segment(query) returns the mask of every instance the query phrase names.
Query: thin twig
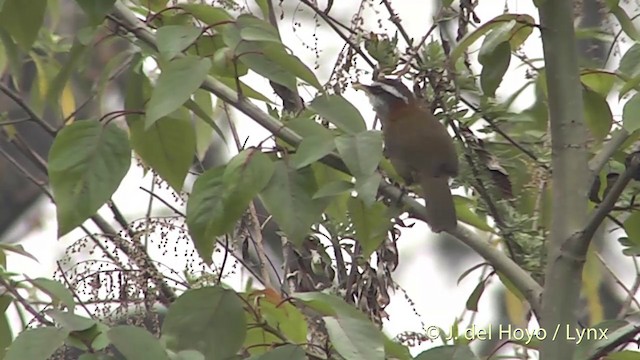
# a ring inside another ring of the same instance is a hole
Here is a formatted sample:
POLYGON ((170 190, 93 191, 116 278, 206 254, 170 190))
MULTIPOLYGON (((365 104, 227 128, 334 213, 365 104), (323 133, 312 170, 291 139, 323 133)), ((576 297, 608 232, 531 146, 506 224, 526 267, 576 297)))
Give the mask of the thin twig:
POLYGON ((12 90, 2 83, 0 83, 0 91, 6 95, 11 99, 30 116, 31 120, 35 122, 47 132, 52 136, 55 136, 57 130, 52 126, 35 113, 27 103, 23 101, 20 95, 16 93, 12 90))

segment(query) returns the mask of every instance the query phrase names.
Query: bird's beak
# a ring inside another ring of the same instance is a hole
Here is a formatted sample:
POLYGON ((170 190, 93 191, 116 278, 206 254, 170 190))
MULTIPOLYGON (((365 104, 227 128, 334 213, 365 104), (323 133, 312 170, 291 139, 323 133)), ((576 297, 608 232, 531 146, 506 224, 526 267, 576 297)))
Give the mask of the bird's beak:
POLYGON ((353 89, 357 90, 361 90, 365 92, 365 93, 369 93, 370 86, 360 83, 355 83, 352 85, 353 89))

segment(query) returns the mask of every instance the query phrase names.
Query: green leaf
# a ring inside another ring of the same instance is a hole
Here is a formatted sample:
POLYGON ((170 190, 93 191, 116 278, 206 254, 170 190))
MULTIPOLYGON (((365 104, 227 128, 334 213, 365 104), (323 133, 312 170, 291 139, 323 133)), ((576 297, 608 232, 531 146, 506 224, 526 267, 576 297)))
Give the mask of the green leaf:
POLYGON ((623 113, 622 117, 623 123, 623 128, 627 130, 629 133, 633 133, 635 130, 640 129, 640 93, 636 93, 633 97, 626 102, 623 108, 623 113))
POLYGON ((47 360, 57 349, 63 345, 65 340, 69 334, 69 330, 50 327, 40 327, 42 328, 28 329, 20 333, 9 348, 4 360, 47 360))
POLYGON ((124 355, 127 360, 140 360, 155 359, 162 360, 164 359, 169 360, 169 357, 157 338, 156 338, 145 329, 129 325, 124 325, 111 328, 108 332, 108 336, 112 344, 124 355))
POLYGON ((307 359, 306 353, 304 349, 297 345, 289 344, 284 345, 276 347, 276 348, 265 353, 255 359, 256 360, 303 360, 307 359))
POLYGON ((410 352, 408 347, 402 344, 390 339, 385 336, 384 346, 385 350, 385 354, 387 359, 408 360, 413 359, 410 352))
POLYGON ((478 311, 478 303, 486 287, 486 284, 484 280, 479 282, 472 292, 467 300, 466 305, 466 309, 476 312, 478 311))
POLYGON ((596 69, 583 69, 581 72, 580 79, 583 85, 596 92, 602 96, 606 98, 609 94, 613 87, 617 79, 617 75, 614 73, 602 70, 596 69))
POLYGON ((39 263, 38 259, 30 253, 26 251, 22 245, 18 244, 0 244, 0 249, 4 252, 12 252, 29 258, 39 263))
MULTIPOLYGON (((195 101, 190 99, 187 100, 184 106, 192 112, 201 120, 218 134, 222 140, 226 143, 226 141, 223 130, 216 124, 212 117, 212 110, 211 106, 210 93, 204 91, 199 89, 194 95, 196 99, 195 101), (209 109, 204 108, 209 103, 209 109), (208 96, 208 103, 202 99, 207 99, 208 96)), ((199 136, 202 134, 196 134, 199 136)), ((196 130, 198 127, 196 125, 196 130)))
POLYGON ((354 360, 360 359, 365 360, 385 359, 384 345, 383 347, 384 338, 371 322, 365 320, 346 317, 324 317, 325 326, 332 344, 340 355, 347 359, 354 360))
POLYGON ((211 66, 211 61, 206 58, 199 58, 192 55, 170 61, 163 69, 158 79, 147 106, 145 125, 148 128, 157 120, 173 112, 183 105, 205 80, 211 66))
POLYGON ((193 126, 186 111, 177 111, 171 115, 160 119, 152 124, 146 131, 143 118, 139 117, 133 121, 133 117, 128 117, 127 121, 130 129, 131 145, 133 149, 147 165, 157 172, 159 176, 167 182, 177 193, 181 191, 187 174, 192 163, 195 152, 196 142, 193 126))
POLYGON ((191 25, 167 25, 159 28, 156 33, 156 38, 158 46, 158 50, 163 57, 167 59, 172 59, 194 43, 202 33, 201 29, 191 25))
POLYGON ((4 359, 5 357, 6 351, 12 342, 13 339, 12 332, 8 319, 8 315, 6 311, 10 304, 12 303, 13 299, 10 295, 0 295, 0 358, 4 359))
POLYGON ((445 359, 450 360, 480 360, 471 350, 468 345, 446 345, 432 348, 421 353, 414 360, 441 360, 445 359))
POLYGON ((265 320, 273 327, 281 330, 282 334, 286 336, 291 342, 298 343, 304 343, 307 338, 307 323, 305 318, 299 309, 289 303, 274 303, 266 299, 260 303, 260 310, 265 320))
POLYGON ((105 18, 111 11, 116 0, 75 0, 78 4, 87 15, 91 24, 95 25, 99 24, 103 22, 105 18))
POLYGON ((356 134, 366 130, 366 126, 363 118, 359 111, 349 102, 340 95, 323 95, 314 99, 308 107, 333 124, 343 131, 349 134, 356 134))
POLYGON ((317 134, 303 138, 292 158, 292 163, 295 169, 299 169, 309 165, 314 162, 321 159, 332 152, 335 148, 334 137, 330 132, 321 132, 317 134))
MULTIPOLYGON (((215 25, 220 23, 227 22, 233 20, 232 16, 225 10, 221 8, 216 7, 206 4, 180 4, 179 7, 185 10, 191 14, 197 19, 203 22, 209 26, 215 25)), ((219 31, 219 28, 214 28, 219 31)))
POLYGON ((205 287, 186 291, 170 306, 162 327, 162 337, 168 349, 175 351, 192 349, 201 352, 206 358, 211 360, 226 359, 236 354, 242 345, 246 336, 247 324, 243 304, 237 294, 221 287, 205 287))
POLYGON ((606 356, 606 360, 636 360, 640 359, 640 352, 628 350, 623 350, 623 351, 612 353, 606 356))
POLYGON ((47 5, 47 0, 31 0, 27 1, 19 0, 5 0, 4 4, 0 12, 0 27, 4 28, 13 38, 20 47, 26 51, 30 50, 37 37, 42 26, 47 5))
POLYGON ((273 42, 278 44, 282 43, 276 29, 269 23, 250 14, 241 14, 236 20, 235 24, 239 29, 240 38, 245 41, 258 41, 273 42))
POLYGON ((624 228, 627 235, 632 241, 634 243, 640 243, 640 212, 633 212, 624 222, 624 228))
POLYGON ((62 303, 71 311, 75 308, 75 303, 73 295, 69 289, 60 282, 45 278, 36 278, 38 279, 28 280, 37 288, 48 295, 52 299, 52 303, 55 305, 62 303))
POLYGON ((60 311, 60 310, 53 309, 48 311, 47 310, 47 314, 53 318, 61 327, 67 329, 72 332, 78 332, 86 330, 97 325, 97 321, 95 320, 79 316, 69 312, 60 311))
POLYGON ((243 215, 252 199, 266 186, 274 172, 274 165, 267 155, 255 149, 246 149, 233 158, 226 167, 221 167, 209 170, 200 176, 194 184, 187 206, 187 223, 190 234, 194 241, 199 254, 206 263, 210 263, 214 244, 216 237, 229 232, 234 229, 237 220, 243 215))
POLYGON ((480 77, 481 87, 485 95, 493 98, 497 89, 502 81, 505 74, 509 66, 511 58, 511 48, 508 41, 504 41, 495 47, 493 51, 484 55, 480 61, 483 66, 480 77))
POLYGON ((367 177, 360 177, 356 179, 355 185, 355 189, 357 193, 358 198, 363 201, 364 205, 368 207, 372 206, 376 200, 378 189, 382 180, 382 177, 379 173, 375 172, 367 177))
POLYGON ((362 247, 362 254, 363 258, 368 258, 380 245, 384 240, 391 224, 387 212, 387 207, 381 202, 376 202, 367 207, 364 202, 357 198, 350 198, 348 204, 349 214, 353 224, 355 232, 355 238, 362 247))
POLYGON ((480 230, 491 232, 495 231, 477 214, 471 210, 472 206, 474 209, 476 205, 472 200, 458 195, 454 195, 454 201, 457 217, 458 215, 458 220, 474 227, 480 230))
POLYGON ((509 42, 512 49, 517 49, 528 37, 532 32, 533 28, 535 25, 535 21, 530 15, 522 14, 502 14, 478 27, 475 31, 468 33, 458 44, 451 53, 450 60, 451 63, 455 63, 462 54, 476 41, 491 30, 504 26, 505 22, 508 23, 513 20, 517 22, 510 30, 509 42))
POLYGON ((48 171, 54 199, 57 206, 58 236, 62 236, 81 224, 88 218, 96 213, 99 208, 109 200, 130 168, 131 152, 126 132, 113 123, 103 125, 96 121, 85 120, 76 122, 62 129, 55 138, 49 154, 49 160, 48 171))
POLYGON ((613 115, 605 97, 587 88, 583 88, 584 116, 586 124, 595 140, 599 143, 609 134, 613 121, 613 115))
POLYGON ((317 190, 317 184, 309 167, 298 170, 288 167, 284 161, 278 161, 270 182, 261 194, 261 198, 266 208, 281 229, 293 244, 300 246, 305 236, 309 233, 311 225, 318 221, 326 205, 325 199, 312 199, 313 195, 317 190))
POLYGON ((634 77, 640 74, 640 43, 635 43, 628 49, 622 57, 619 64, 618 71, 622 74, 628 77, 634 77))
POLYGON ((338 152, 354 177, 358 178, 371 176, 375 171, 383 156, 382 153, 383 144, 381 131, 371 130, 358 133, 354 135, 343 135, 336 138, 335 143, 338 152))
POLYGON ((354 188, 354 184, 348 181, 341 180, 337 180, 323 185, 314 195, 312 199, 316 199, 324 197, 330 197, 343 194, 352 191, 354 188))

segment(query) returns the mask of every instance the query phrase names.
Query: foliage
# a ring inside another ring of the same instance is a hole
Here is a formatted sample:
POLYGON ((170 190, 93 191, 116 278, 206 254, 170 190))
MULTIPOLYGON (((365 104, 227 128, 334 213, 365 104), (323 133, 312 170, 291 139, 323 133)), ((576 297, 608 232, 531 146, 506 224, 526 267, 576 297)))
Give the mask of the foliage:
MULTIPOLYGON (((47 173, 49 189, 39 184, 56 206, 59 238, 79 228, 88 234, 69 248, 54 279, 30 279, 9 271, 5 257, 8 252, 36 259, 18 245, 0 244, 0 284, 7 290, 0 298, 0 353, 6 359, 64 358, 66 349, 81 353, 81 359, 309 359, 473 359, 481 356, 473 344, 484 338, 456 321, 448 331, 437 329, 437 334, 408 334, 392 339, 381 330, 399 257, 396 244, 408 218, 424 219, 424 208, 385 158, 383 136, 346 97, 346 88, 366 75, 395 75, 413 84, 413 90, 449 128, 455 140, 463 169, 454 183, 460 228, 450 233, 485 258, 482 277, 466 302, 467 310, 475 312, 489 282, 497 279, 504 287, 510 322, 524 326, 517 317, 541 319, 543 280, 554 262, 553 229, 554 206, 565 194, 551 194, 558 140, 549 129, 557 115, 547 111, 553 81, 546 65, 524 55, 523 45, 534 40, 542 27, 531 14, 506 13, 479 24, 472 2, 442 1, 432 27, 418 38, 410 38, 388 0, 383 2, 396 34, 364 29, 362 8, 347 26, 332 14, 332 1, 322 10, 313 1, 301 0, 299 6, 316 21, 327 25, 346 43, 328 80, 310 68, 283 40, 274 0, 257 0, 248 7, 241 2, 85 1, 0 0, 0 72, 4 78, 0 90, 28 115, 25 121, 3 112, 4 136, 47 173), (153 192, 171 216, 147 216, 134 222, 125 219, 112 198, 131 168, 131 158, 175 197, 170 202, 153 192), (21 122, 33 122, 54 138, 47 161, 33 155, 16 125, 21 122), (254 147, 242 145, 232 107, 271 132, 254 147), (168 269, 150 252, 154 239, 189 255, 183 267, 168 269), (92 65, 91 49, 110 46, 117 48, 89 87, 78 90, 92 65), (233 289, 225 281, 230 256, 260 284, 233 289), (516 60, 526 66, 528 78, 520 89, 505 96, 505 76, 516 60), (58 28, 65 8, 81 9, 82 28, 70 36, 58 28), (234 155, 221 163, 205 165, 205 150, 235 144, 234 155), (12 338, 8 314, 10 306, 29 312, 30 320, 12 338), (413 357, 407 344, 439 338, 438 345, 413 357), (103 97, 109 92, 118 91, 124 106, 105 111, 103 97), (535 94, 527 109, 519 110, 513 105, 521 94, 532 89, 535 94), (115 215, 117 230, 98 212, 105 207, 115 215), (25 77, 24 63, 32 64, 36 76, 25 77), (91 260, 78 260, 77 254, 90 248, 91 260), (82 224, 94 222, 100 231, 95 235, 82 224), (455 36, 445 30, 454 22, 458 27, 455 36), (277 97, 259 88, 268 83, 277 97)), ((574 68, 584 106, 574 122, 587 126, 589 173, 573 175, 590 180, 591 219, 566 241, 586 243, 583 293, 587 303, 585 324, 609 336, 588 340, 576 347, 574 359, 631 358, 639 355, 624 346, 637 340, 638 330, 623 317, 632 309, 633 291, 624 299, 619 318, 604 319, 597 286, 602 277, 595 246, 586 252, 597 228, 607 216, 626 257, 640 254, 640 223, 635 202, 640 161, 638 130, 640 41, 632 19, 616 1, 606 1, 606 10, 618 20, 622 34, 633 41, 614 70, 598 66, 574 68), (611 96, 628 97, 620 121, 614 120, 611 96)), ((542 348, 549 337, 530 341, 514 336, 508 352, 519 359, 542 348)), ((5 152, 1 153, 36 183, 29 170, 5 152)))

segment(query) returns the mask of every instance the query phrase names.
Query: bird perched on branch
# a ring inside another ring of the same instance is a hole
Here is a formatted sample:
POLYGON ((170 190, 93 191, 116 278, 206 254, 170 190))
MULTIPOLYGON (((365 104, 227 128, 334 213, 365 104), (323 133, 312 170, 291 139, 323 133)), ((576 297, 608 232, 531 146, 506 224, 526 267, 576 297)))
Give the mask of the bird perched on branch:
POLYGON ((451 231, 457 227, 457 218, 452 195, 449 186, 449 179, 458 175, 458 159, 453 141, 446 129, 426 106, 398 79, 381 78, 369 85, 355 84, 353 88, 364 91, 368 96, 372 106, 382 124, 385 147, 385 153, 400 176, 409 184, 416 182, 420 185, 426 202, 428 224, 434 232, 451 231))

